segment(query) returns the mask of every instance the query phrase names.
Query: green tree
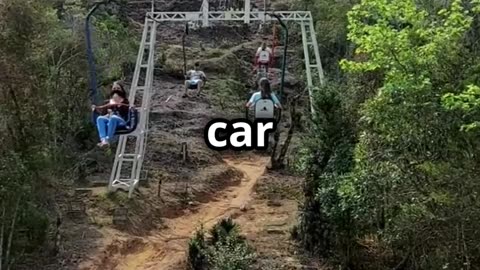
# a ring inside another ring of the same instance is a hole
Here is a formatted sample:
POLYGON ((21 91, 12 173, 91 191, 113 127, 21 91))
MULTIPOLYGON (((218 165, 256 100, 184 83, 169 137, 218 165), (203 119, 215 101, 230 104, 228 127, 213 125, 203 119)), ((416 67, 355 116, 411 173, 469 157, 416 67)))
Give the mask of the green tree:
MULTIPOLYGON (((51 0, 6 0, 0 2, 0 101, 0 167, 0 266, 4 269, 14 268, 21 260, 22 256, 39 248, 44 242, 50 221, 43 206, 53 196, 51 187, 57 185, 67 167, 78 161, 78 154, 93 135, 88 123, 89 113, 87 98, 87 73, 83 29, 78 29, 68 15, 61 20, 51 0)), ((108 43, 101 46, 110 56, 122 46, 125 55, 129 55, 131 51, 128 45, 118 45, 112 46, 108 43)), ((102 28, 99 33, 105 36, 127 32, 117 24, 114 31, 108 27, 102 28)), ((113 70, 117 70, 122 63, 118 60, 109 63, 113 70)), ((99 62, 100 66, 105 65, 107 59, 101 58, 99 62)), ((86 11, 82 5, 78 12, 86 11)), ((128 38, 122 38, 118 42, 124 42, 128 38)))
POLYGON ((351 44, 347 39, 347 25, 348 23, 346 14, 358 0, 342 0, 338 1, 320 0, 301 0, 296 4, 296 8, 303 10, 308 10, 312 12, 312 15, 315 20, 315 27, 317 35, 317 39, 322 57, 322 64, 330 79, 341 80, 343 75, 338 64, 341 59, 352 54, 351 44))
MULTIPOLYGON (((308 213, 319 213, 323 230, 315 231, 318 247, 328 239, 330 249, 340 249, 345 264, 361 269, 360 256, 365 256, 357 242, 367 238, 377 239, 377 253, 390 254, 378 259, 372 267, 382 269, 394 267, 403 267, 407 269, 439 269, 443 267, 455 269, 472 269, 479 263, 480 255, 474 243, 478 242, 480 236, 471 221, 480 218, 477 196, 480 187, 476 178, 479 146, 473 135, 461 131, 464 115, 454 111, 447 111, 442 105, 442 95, 453 92, 443 100, 452 106, 454 98, 465 99, 465 95, 457 96, 469 82, 474 81, 473 70, 469 57, 478 57, 477 50, 469 40, 476 34, 472 26, 477 20, 477 1, 452 1, 444 7, 424 4, 415 1, 395 0, 363 0, 348 13, 348 38, 355 44, 355 54, 351 59, 342 61, 341 66, 348 74, 349 80, 375 74, 377 90, 360 108, 359 129, 355 130, 357 139, 353 158, 354 164, 351 173, 335 168, 336 175, 313 170, 309 182, 315 182, 316 204, 308 213)), ((302 226, 311 226, 317 219, 303 219, 302 226)), ((369 85, 361 79, 362 90, 370 91, 369 85)), ((469 87, 470 95, 477 90, 473 87, 469 87)), ((313 164, 323 164, 316 159, 312 159, 313 164)), ((315 136, 325 142, 329 139, 315 136)))

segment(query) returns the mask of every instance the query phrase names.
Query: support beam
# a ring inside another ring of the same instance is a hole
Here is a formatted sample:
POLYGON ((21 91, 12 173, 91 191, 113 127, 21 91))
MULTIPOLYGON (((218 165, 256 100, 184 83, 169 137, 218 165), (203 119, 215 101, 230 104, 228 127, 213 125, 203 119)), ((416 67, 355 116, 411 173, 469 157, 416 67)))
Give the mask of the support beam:
POLYGON ((263 21, 265 24, 266 20, 267 8, 267 0, 264 0, 264 7, 263 5, 264 17, 263 21))
POLYGON ((209 0, 203 0, 202 7, 202 11, 203 25, 204 27, 208 27, 209 25, 209 0))
MULTIPOLYGON (((151 17, 159 22, 176 22, 199 21, 205 21, 204 13, 208 14, 208 20, 207 25, 211 22, 232 21, 236 21, 240 22, 245 20, 246 13, 243 11, 209 12, 205 12, 205 5, 202 5, 202 11, 196 12, 152 12, 147 13, 147 17, 151 17)), ((310 11, 276 11, 275 14, 279 16, 283 21, 308 22, 312 19, 310 11)), ((262 21, 264 20, 269 21, 273 20, 269 16, 265 16, 265 11, 250 11, 249 21, 262 21)))
POLYGON ((109 191, 114 191, 121 189, 129 193, 129 199, 132 195, 134 190, 139 184, 147 142, 149 113, 150 111, 150 103, 153 85, 153 76, 155 56, 155 50, 157 22, 146 17, 145 21, 143 33, 137 57, 136 65, 129 93, 130 106, 133 106, 135 101, 141 97, 141 104, 136 108, 139 112, 139 122, 136 130, 132 133, 120 136, 109 183, 109 191), (136 144, 134 148, 126 147, 129 141, 136 144), (144 55, 147 59, 145 64, 144 55))
POLYGON ((250 0, 245 0, 245 10, 244 8, 245 13, 244 22, 245 24, 249 24, 250 23, 250 19, 251 5, 250 0))
POLYGON ((308 42, 308 35, 306 27, 304 23, 301 23, 302 40, 304 51, 305 68, 306 72, 307 82, 307 86, 309 93, 310 105, 311 113, 314 114, 315 112, 313 104, 313 83, 310 65, 310 58, 308 42))
POLYGON ((313 22, 314 21, 310 19, 309 24, 311 32, 310 33, 312 44, 314 50, 315 56, 315 61, 318 69, 318 73, 320 84, 321 85, 323 86, 325 82, 324 81, 324 74, 319 51, 319 47, 317 41, 316 33, 315 28, 313 22))

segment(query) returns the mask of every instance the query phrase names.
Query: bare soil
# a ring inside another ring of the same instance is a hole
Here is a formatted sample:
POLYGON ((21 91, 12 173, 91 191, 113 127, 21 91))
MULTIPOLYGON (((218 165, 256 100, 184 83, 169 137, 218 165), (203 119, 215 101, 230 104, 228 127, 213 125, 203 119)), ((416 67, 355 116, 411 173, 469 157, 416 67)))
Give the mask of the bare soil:
POLYGON ((241 174, 241 179, 238 185, 232 186, 218 193, 214 200, 189 209, 180 216, 163 219, 163 228, 146 236, 141 237, 123 236, 112 234, 103 247, 93 252, 93 256, 79 265, 78 269, 116 269, 129 270, 133 269, 144 270, 163 269, 168 270, 185 269, 185 262, 188 240, 200 226, 207 228, 211 227, 222 218, 231 217, 240 225, 241 231, 247 238, 256 250, 258 258, 252 269, 327 269, 320 264, 301 254, 299 247, 290 238, 290 230, 296 222, 296 218, 298 214, 298 204, 295 199, 279 198, 273 200, 263 199, 264 195, 255 192, 259 187, 275 185, 283 181, 290 181, 293 187, 302 182, 300 178, 275 174, 265 174, 265 167, 269 161, 268 157, 264 157, 254 154, 227 156, 222 160, 230 167, 241 174))
POLYGON ((184 259, 188 241, 200 224, 208 228, 222 218, 238 213, 242 207, 250 201, 252 192, 257 179, 263 174, 264 168, 268 161, 265 157, 253 157, 252 160, 243 160, 236 158, 225 159, 225 162, 243 174, 240 184, 227 189, 220 193, 215 200, 191 209, 183 215, 175 218, 165 218, 163 222, 164 228, 146 237, 113 241, 106 246, 104 250, 87 262, 81 265, 79 269, 182 269, 182 264, 184 259))

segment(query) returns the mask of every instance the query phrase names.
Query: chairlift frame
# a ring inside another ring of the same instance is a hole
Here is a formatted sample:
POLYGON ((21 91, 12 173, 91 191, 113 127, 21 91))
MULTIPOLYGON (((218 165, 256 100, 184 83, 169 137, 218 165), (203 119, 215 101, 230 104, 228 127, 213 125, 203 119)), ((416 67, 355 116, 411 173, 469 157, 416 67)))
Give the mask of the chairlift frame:
MULTIPOLYGON (((208 8, 208 0, 204 0, 200 11, 160 12, 156 12, 154 8, 154 0, 152 0, 152 11, 146 14, 143 34, 138 54, 134 76, 130 90, 130 96, 136 96, 136 90, 143 91, 141 111, 137 131, 129 135, 121 136, 118 144, 109 184, 109 191, 120 189, 128 191, 130 199, 133 192, 138 185, 142 168, 147 142, 149 105, 153 82, 154 54, 154 47, 156 40, 156 27, 165 22, 201 22, 204 27, 214 22, 236 21, 248 24, 255 21, 270 21, 265 11, 250 11, 250 0, 245 0, 245 10, 239 11, 210 12, 208 8), (127 139, 135 139, 135 148, 126 148, 127 139), (146 82, 139 86, 140 70, 147 72, 140 77, 146 82), (146 62, 142 61, 144 54, 149 54, 146 62), (128 175, 120 173, 128 170, 128 175)), ((308 88, 312 114, 314 114, 312 101, 313 97, 313 87, 317 79, 323 86, 323 72, 311 11, 277 11, 275 12, 283 21, 290 21, 298 23, 301 28, 308 88)))
MULTIPOLYGON (((106 1, 96 2, 87 15, 85 21, 85 28, 87 48, 87 53, 89 72, 89 78, 90 98, 92 104, 97 105, 98 103, 98 93, 97 76, 95 64, 95 59, 91 42, 91 36, 90 21, 95 11, 102 5, 106 5, 114 1, 112 0, 108 0, 106 1)), ((115 135, 122 135, 132 133, 136 128, 138 124, 139 115, 138 111, 132 106, 134 101, 130 101, 131 104, 129 110, 128 119, 125 119, 127 125, 118 127, 116 131, 115 130, 115 135)), ((92 113, 92 122, 96 127, 97 118, 100 116, 99 113, 94 110, 92 113)))

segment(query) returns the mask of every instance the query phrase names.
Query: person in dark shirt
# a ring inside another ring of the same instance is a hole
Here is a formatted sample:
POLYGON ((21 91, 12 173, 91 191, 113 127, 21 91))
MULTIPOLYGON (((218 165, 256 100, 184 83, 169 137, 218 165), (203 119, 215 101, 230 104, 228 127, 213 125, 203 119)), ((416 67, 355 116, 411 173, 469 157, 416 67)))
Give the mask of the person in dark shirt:
POLYGON ((122 96, 125 97, 126 97, 126 93, 123 83, 120 81, 115 81, 112 86, 111 90, 111 94, 112 93, 116 91, 118 91, 122 92, 122 96))
POLYGON ((97 118, 96 124, 100 139, 100 143, 97 145, 101 147, 109 145, 109 141, 114 137, 117 127, 125 126, 128 118, 129 112, 129 102, 125 95, 125 92, 121 91, 112 91, 111 96, 109 103, 101 106, 97 106, 93 105, 91 109, 99 113, 104 114, 97 118))

